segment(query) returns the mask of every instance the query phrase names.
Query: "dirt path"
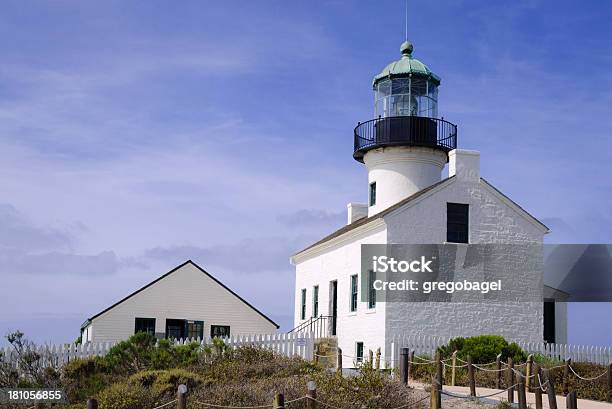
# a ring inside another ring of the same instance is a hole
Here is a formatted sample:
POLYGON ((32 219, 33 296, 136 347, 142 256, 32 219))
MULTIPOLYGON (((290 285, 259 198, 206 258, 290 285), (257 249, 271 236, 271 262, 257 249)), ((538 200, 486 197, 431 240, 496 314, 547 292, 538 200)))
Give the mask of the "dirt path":
MULTIPOLYGON (((476 387, 476 396, 485 396, 500 392, 499 394, 485 398, 479 399, 480 403, 494 405, 502 401, 507 401, 507 392, 495 389, 482 388, 476 387)), ((442 397, 442 407, 467 408, 474 407, 475 402, 468 399, 457 398, 444 395, 442 397)), ((578 408, 583 409, 612 409, 612 403, 588 400, 582 399, 578 399, 578 408)), ((442 390, 454 395, 468 397, 469 395, 469 387, 455 386, 449 386, 445 385, 442 390)), ((557 409, 566 409, 566 400, 564 396, 557 395, 557 409)), ((527 405, 535 408, 535 393, 526 393, 527 405)), ((418 382, 412 382, 409 384, 417 389, 424 390, 426 385, 418 382)), ((543 400, 543 409, 550 409, 547 396, 544 393, 543 400)), ((515 391, 514 398, 515 403, 518 402, 518 395, 515 391)))

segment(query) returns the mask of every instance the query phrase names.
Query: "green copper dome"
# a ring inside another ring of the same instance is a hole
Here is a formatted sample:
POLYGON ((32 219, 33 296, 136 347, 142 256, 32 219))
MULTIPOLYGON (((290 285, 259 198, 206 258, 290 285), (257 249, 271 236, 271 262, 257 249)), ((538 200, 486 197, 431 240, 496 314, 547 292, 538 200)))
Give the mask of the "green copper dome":
POLYGON ((386 78, 407 77, 411 75, 429 79, 436 85, 440 85, 440 78, 435 74, 423 63, 412 56, 413 46, 408 40, 401 44, 400 50, 402 55, 400 59, 389 64, 381 71, 381 73, 375 76, 373 82, 374 86, 379 81, 386 78))

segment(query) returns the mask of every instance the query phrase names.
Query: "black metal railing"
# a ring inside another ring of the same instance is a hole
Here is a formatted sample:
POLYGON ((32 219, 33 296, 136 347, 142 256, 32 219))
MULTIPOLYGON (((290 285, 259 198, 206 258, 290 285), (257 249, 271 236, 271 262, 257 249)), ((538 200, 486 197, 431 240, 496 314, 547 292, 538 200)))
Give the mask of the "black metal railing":
POLYGON ((429 147, 447 152, 456 148, 457 144, 457 126, 443 119, 413 116, 397 116, 393 117, 382 117, 358 124, 354 130, 354 152, 353 157, 363 163, 363 157, 367 151, 378 147, 393 146, 414 146, 429 147))
POLYGON ((288 333, 311 332, 314 334, 315 339, 329 337, 336 334, 334 334, 335 317, 321 315, 319 316, 311 318, 292 329, 288 333))

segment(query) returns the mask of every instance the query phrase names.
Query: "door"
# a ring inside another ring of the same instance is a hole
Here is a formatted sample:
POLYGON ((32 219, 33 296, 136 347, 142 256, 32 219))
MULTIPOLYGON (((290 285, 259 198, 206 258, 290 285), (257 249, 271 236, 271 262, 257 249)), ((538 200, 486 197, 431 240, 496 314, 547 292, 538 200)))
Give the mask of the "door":
POLYGON ((176 339, 181 339, 185 338, 186 321, 181 319, 166 319, 166 338, 169 339, 173 338, 176 339))
POLYGON ((330 304, 329 308, 331 317, 331 335, 333 336, 337 335, 337 281, 330 281, 330 304))
POLYGON ((555 302, 551 301, 545 300, 544 305, 544 335, 544 340, 549 343, 555 343, 555 302))

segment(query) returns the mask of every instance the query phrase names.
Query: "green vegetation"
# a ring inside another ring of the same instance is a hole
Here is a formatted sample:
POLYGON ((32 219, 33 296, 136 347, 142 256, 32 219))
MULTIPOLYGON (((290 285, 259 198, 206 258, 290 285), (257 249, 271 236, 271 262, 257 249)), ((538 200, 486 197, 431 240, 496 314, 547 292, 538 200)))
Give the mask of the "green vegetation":
MULTIPOLYGON (((100 409, 149 409, 173 400, 179 383, 187 385, 189 392, 189 408, 202 407, 197 401, 230 406, 246 406, 270 404, 275 393, 284 393, 287 400, 303 397, 306 393, 307 381, 316 381, 318 398, 338 408, 345 409, 357 407, 382 409, 396 407, 405 402, 414 401, 427 395, 411 389, 390 378, 387 373, 374 370, 370 363, 364 363, 355 377, 344 377, 334 371, 330 372, 317 364, 300 359, 282 356, 269 350, 252 347, 229 348, 219 339, 204 347, 198 344, 174 345, 170 341, 157 340, 150 335, 139 333, 112 348, 106 356, 74 360, 59 369, 48 369, 55 374, 56 386, 66 391, 69 401, 63 408, 70 409, 83 408, 87 399, 94 396, 98 401, 100 409)), ((28 386, 45 388, 47 380, 53 378, 34 377, 28 386)), ((305 400, 291 403, 293 409, 305 409, 305 400)))
POLYGON ((508 343, 502 336, 492 335, 483 335, 465 338, 460 337, 454 338, 446 345, 438 348, 444 358, 450 357, 454 351, 457 351, 457 356, 465 361, 469 355, 472 359, 473 363, 478 364, 490 363, 495 361, 498 354, 501 354, 501 359, 506 362, 508 358, 512 358, 514 362, 524 362, 527 358, 527 354, 515 343, 508 343))

